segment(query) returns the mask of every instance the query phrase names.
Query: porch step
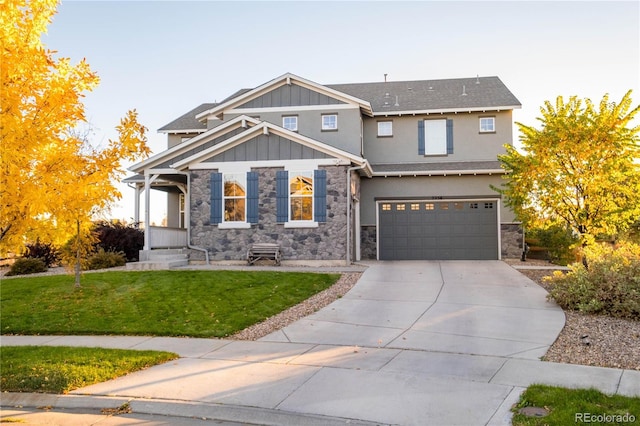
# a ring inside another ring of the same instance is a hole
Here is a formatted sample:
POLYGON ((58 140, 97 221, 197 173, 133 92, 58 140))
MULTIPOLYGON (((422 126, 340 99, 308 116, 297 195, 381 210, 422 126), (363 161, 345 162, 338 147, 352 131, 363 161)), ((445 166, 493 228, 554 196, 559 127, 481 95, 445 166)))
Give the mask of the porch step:
POLYGON ((158 250, 140 251, 140 261, 128 263, 126 267, 129 270, 163 270, 186 266, 189 264, 189 257, 188 250, 184 249, 162 249, 158 250))

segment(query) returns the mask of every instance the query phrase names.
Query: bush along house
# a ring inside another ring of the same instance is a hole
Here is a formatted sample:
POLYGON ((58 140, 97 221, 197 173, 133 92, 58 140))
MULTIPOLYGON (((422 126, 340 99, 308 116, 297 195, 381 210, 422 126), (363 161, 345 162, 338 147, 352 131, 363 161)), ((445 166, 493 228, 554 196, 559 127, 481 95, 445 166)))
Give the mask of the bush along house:
POLYGON ((191 260, 243 261, 251 244, 272 243, 280 245, 283 261, 303 261, 309 263, 342 264, 364 259, 394 260, 499 259, 504 256, 520 257, 523 235, 513 216, 490 185, 500 186, 504 174, 497 157, 513 139, 512 111, 522 105, 497 76, 455 79, 322 85, 289 73, 251 89, 239 90, 221 102, 202 104, 158 130, 168 135, 167 149, 129 168, 135 175, 124 180, 136 189, 135 219, 148 224, 152 192, 159 190, 167 192, 167 227, 146 227, 143 260, 156 248, 185 247, 191 260))

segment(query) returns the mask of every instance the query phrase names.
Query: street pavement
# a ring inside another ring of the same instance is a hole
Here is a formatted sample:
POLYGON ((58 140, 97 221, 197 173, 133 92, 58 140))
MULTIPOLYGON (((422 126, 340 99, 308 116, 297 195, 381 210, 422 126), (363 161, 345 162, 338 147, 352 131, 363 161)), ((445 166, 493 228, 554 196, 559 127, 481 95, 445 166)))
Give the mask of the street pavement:
POLYGON ((526 387, 535 382, 574 388, 594 387, 610 394, 640 396, 640 371, 552 363, 539 361, 564 327, 564 312, 554 303, 546 300, 545 290, 501 261, 405 261, 401 262, 371 262, 357 284, 345 296, 317 312, 255 342, 209 339, 113 336, 2 336, 1 345, 54 345, 166 350, 180 354, 177 360, 110 381, 79 389, 68 395, 2 393, 2 417, 30 418, 36 424, 73 424, 65 422, 37 423, 37 415, 90 415, 99 416, 80 424, 195 424, 326 425, 342 424, 453 425, 510 425, 511 408, 526 387), (127 403, 131 414, 108 414, 127 403), (33 411, 33 407, 49 407, 49 411, 33 411))

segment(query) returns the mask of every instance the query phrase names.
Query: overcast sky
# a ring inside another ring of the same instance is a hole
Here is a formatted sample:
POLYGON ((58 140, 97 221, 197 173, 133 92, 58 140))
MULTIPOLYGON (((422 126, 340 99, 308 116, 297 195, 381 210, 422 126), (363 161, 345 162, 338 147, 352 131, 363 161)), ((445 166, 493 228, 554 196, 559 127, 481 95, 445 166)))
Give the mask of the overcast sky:
MULTIPOLYGON (((606 92, 616 102, 631 88, 635 105, 640 104, 640 2, 472 1, 418 1, 296 2, 148 1, 126 2, 63 1, 43 41, 47 47, 76 62, 84 57, 101 78, 100 86, 85 97, 87 116, 95 130, 94 144, 118 137, 114 129, 128 109, 138 109, 140 121, 149 128, 149 143, 155 154, 166 147, 166 137, 155 130, 201 103, 221 100, 241 88, 252 88, 288 72, 321 84, 383 81, 385 72, 393 81, 486 76, 499 76, 524 106, 514 113, 515 120, 534 126, 544 100, 554 100, 558 95, 586 97, 598 102, 606 92)), ((124 187, 120 207, 112 212, 115 218, 133 217, 133 190, 124 187)), ((156 222, 166 211, 162 206, 153 209, 156 222)))

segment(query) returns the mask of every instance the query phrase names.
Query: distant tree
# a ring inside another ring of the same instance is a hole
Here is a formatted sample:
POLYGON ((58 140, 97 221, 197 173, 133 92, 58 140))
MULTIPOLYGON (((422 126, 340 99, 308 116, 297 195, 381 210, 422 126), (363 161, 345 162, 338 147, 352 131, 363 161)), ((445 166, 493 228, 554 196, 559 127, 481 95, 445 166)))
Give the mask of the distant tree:
POLYGON ((0 72, 0 133, 1 153, 0 178, 0 253, 19 251, 26 241, 51 241, 61 244, 73 237, 76 242, 88 240, 82 236, 90 231, 92 215, 108 207, 109 203, 121 196, 113 182, 122 176, 120 161, 137 161, 150 153, 146 143, 146 128, 138 123, 136 111, 129 111, 117 127, 120 137, 101 150, 91 145, 87 138, 78 135, 77 126, 85 122, 85 112, 82 97, 98 85, 99 79, 84 60, 73 66, 67 58, 56 59, 53 51, 44 48, 41 38, 56 11, 57 0, 4 0, 0 5, 2 20, 0 24, 1 61, 0 72))
POLYGON ((508 171, 505 184, 496 190, 504 195, 506 203, 525 224, 530 226, 542 222, 563 223, 580 236, 583 245, 588 244, 598 235, 617 236, 626 230, 640 215, 640 126, 631 127, 632 121, 640 109, 640 105, 632 109, 631 90, 618 103, 610 102, 607 94, 597 106, 588 99, 582 100, 572 96, 567 103, 561 96, 557 98, 555 105, 547 101, 541 109, 542 118, 537 118, 543 126, 539 129, 519 123, 523 153, 511 146, 507 146, 507 153, 498 157, 503 168, 508 171))

